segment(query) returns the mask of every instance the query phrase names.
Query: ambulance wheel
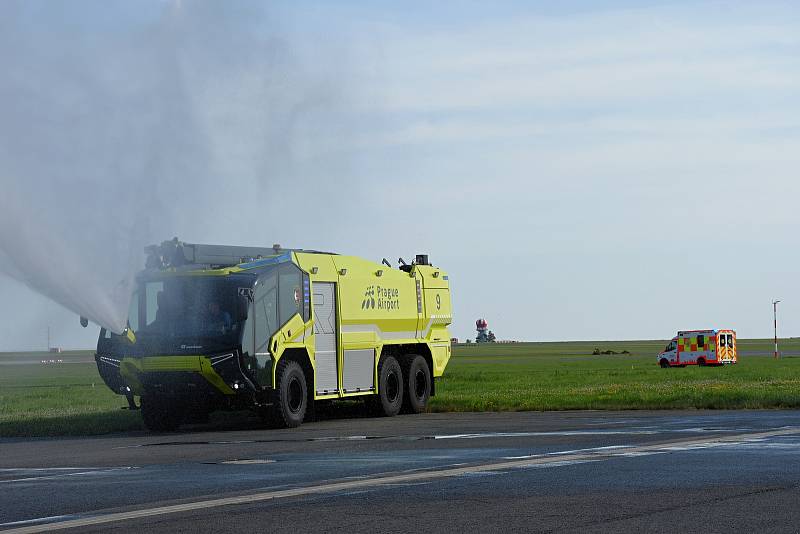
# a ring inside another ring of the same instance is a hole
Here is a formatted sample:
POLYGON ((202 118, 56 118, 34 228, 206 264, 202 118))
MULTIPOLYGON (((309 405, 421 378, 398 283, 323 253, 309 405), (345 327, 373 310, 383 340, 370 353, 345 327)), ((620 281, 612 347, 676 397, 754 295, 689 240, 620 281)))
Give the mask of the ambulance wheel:
POLYGON ((293 428, 301 425, 305 417, 308 406, 308 390, 305 375, 301 366, 295 360, 282 360, 278 365, 276 380, 277 387, 274 393, 273 414, 277 426, 293 428))
POLYGON ((420 355, 409 354, 406 358, 404 362, 405 393, 403 403, 403 411, 407 413, 421 413, 425 411, 430 397, 431 387, 431 374, 426 360, 420 355))
POLYGON ((404 383, 402 370, 400 365, 395 357, 390 355, 386 355, 379 361, 378 376, 378 394, 370 399, 372 411, 375 415, 390 417, 397 415, 402 407, 404 394, 404 383))
POLYGON ((665 359, 661 359, 660 362, 660 367, 663 368, 668 368, 670 367, 669 362, 665 359))
POLYGON ((705 366, 706 364, 706 362, 704 358, 699 358, 697 361, 697 365, 701 367, 705 366))
POLYGON ((183 421, 185 414, 183 403, 177 399, 152 395, 143 395, 140 401, 142 418, 147 429, 153 432, 167 432, 176 430, 183 421))

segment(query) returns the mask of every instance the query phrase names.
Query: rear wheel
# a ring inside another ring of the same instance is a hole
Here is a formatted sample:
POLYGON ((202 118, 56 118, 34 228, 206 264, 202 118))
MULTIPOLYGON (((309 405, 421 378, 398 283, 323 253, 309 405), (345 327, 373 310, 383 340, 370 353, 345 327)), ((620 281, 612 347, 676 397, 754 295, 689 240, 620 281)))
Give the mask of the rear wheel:
POLYGON ((660 367, 663 368, 668 368, 670 367, 669 362, 665 359, 661 359, 660 362, 660 367))
POLYGON ((704 358, 698 358, 697 363, 698 366, 702 366, 701 367, 706 365, 706 362, 704 358))
POLYGON ((143 421, 148 430, 155 432, 164 432, 173 431, 177 429, 183 421, 185 414, 184 403, 177 399, 166 397, 162 397, 151 395, 143 395, 140 401, 143 421))
POLYGON ((369 401, 372 412, 376 415, 390 417, 397 415, 399 413, 403 403, 404 387, 404 383, 402 370, 396 358, 390 355, 386 355, 379 361, 378 376, 378 394, 371 397, 369 401))
POLYGON ((278 365, 276 380, 277 384, 273 406, 273 414, 277 425, 291 428, 299 426, 304 420, 308 406, 307 384, 302 367, 295 360, 283 360, 278 365))
POLYGON ((404 365, 405 391, 403 406, 404 411, 410 413, 420 413, 425 411, 430 397, 431 387, 431 375, 429 367, 425 358, 420 355, 408 355, 404 365))

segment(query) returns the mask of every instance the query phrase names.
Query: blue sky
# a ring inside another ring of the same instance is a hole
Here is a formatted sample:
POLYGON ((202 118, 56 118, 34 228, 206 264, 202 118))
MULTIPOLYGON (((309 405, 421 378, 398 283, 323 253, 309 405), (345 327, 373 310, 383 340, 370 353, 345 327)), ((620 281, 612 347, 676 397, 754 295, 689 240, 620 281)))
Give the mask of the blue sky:
MULTIPOLYGON (((263 8, 259 2, 214 4, 160 2, 118 3, 4 4, 0 56, 12 66, 0 80, 0 112, 15 118, 0 129, 6 150, 0 150, 0 178, 19 194, 18 203, 51 214, 32 228, 30 241, 70 243, 78 227, 84 236, 107 236, 105 223, 112 215, 119 227, 140 229, 130 246, 178 235, 189 241, 284 245, 334 250, 379 259, 424 252, 451 274, 458 337, 471 336, 475 319, 485 317, 499 338, 533 340, 667 338, 682 328, 733 327, 744 337, 771 336, 771 298, 780 298, 783 335, 798 335, 800 299, 795 282, 800 128, 800 12, 794 3, 697 2, 423 3, 292 2, 263 8), (120 202, 110 214, 93 193, 99 188, 120 202), (65 197, 82 218, 63 213, 65 197), (55 176, 42 161, 59 162, 55 176), (35 142, 21 144, 20 131, 35 142)), ((96 332, 79 329, 74 315, 8 277, 0 278, 0 293, 19 305, 0 310, 0 350, 40 346, 48 323, 60 345, 90 347, 96 332)), ((16 254, 17 241, 0 236, 0 252, 16 254)), ((107 283, 125 265, 110 265, 107 283)), ((92 282, 75 274, 74 288, 92 282)), ((102 257, 102 246, 83 255, 102 257)), ((77 274, 82 259, 70 258, 77 274)))

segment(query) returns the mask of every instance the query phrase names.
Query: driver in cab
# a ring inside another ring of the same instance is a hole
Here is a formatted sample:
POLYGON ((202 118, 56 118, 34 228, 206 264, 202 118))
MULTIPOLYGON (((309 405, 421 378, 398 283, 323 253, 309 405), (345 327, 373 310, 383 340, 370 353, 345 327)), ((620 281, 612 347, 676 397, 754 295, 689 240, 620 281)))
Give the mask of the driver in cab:
POLYGON ((219 303, 215 301, 212 301, 207 304, 204 316, 204 327, 206 331, 227 332, 232 328, 232 319, 230 314, 226 311, 221 309, 219 303))

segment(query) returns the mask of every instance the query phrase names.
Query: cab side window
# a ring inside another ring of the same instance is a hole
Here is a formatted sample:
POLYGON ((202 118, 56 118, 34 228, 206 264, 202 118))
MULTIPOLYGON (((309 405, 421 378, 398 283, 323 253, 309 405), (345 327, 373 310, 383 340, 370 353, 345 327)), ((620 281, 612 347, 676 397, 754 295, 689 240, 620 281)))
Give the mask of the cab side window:
POLYGON ((303 290, 303 313, 302 313, 304 322, 308 322, 311 318, 310 287, 310 282, 309 275, 305 273, 302 274, 303 290))
POLYGON ((289 263, 284 263, 279 266, 278 274, 279 280, 279 321, 280 325, 284 324, 296 314, 304 315, 304 304, 305 298, 302 278, 300 269, 296 265, 289 263))
POLYGON ((131 330, 135 332, 139 330, 140 316, 140 296, 138 291, 133 294, 130 305, 129 310, 128 320, 128 324, 131 330))
POLYGON ((259 279, 255 289, 253 310, 254 314, 255 340, 255 353, 262 353, 267 352, 269 339, 278 327, 277 298, 277 277, 274 271, 269 274, 259 279))
POLYGON ((676 348, 676 343, 675 341, 671 341, 668 345, 665 350, 665 352, 670 352, 675 350, 676 348))

